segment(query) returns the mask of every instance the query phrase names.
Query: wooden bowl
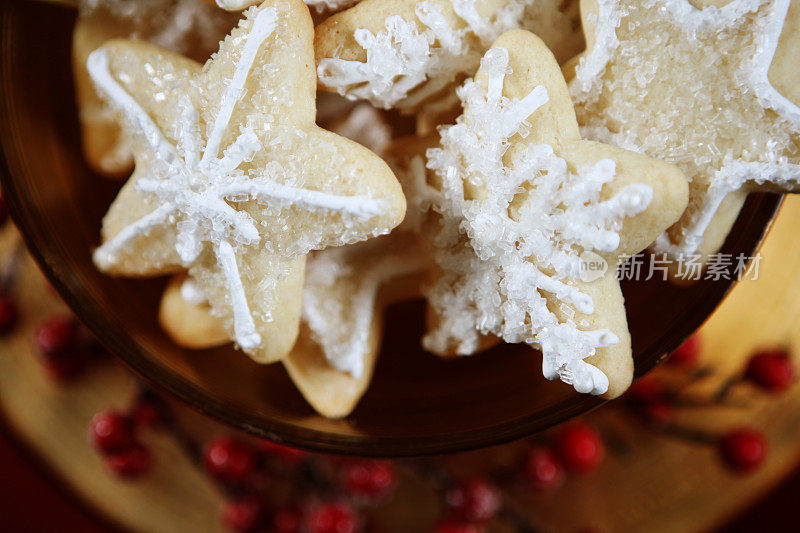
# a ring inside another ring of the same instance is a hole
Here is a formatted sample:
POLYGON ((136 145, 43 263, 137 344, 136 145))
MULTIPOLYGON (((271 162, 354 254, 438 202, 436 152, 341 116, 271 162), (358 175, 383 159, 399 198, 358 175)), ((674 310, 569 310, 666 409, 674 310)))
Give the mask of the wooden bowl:
MULTIPOLYGON (((41 268, 72 309, 114 353, 148 381, 214 418, 259 436, 325 452, 383 456, 442 453, 495 444, 530 435, 602 404, 598 398, 579 395, 566 385, 543 379, 539 354, 524 346, 505 345, 471 358, 443 360, 421 351, 418 341, 423 325, 423 304, 416 301, 389 309, 384 347, 371 388, 350 418, 331 421, 315 414, 296 391, 281 365, 260 366, 229 347, 204 351, 189 351, 172 344, 156 323, 156 309, 165 280, 124 280, 103 276, 91 263, 91 249, 98 244, 100 221, 120 185, 91 174, 81 157, 69 62, 73 11, 31 2, 3 2, 0 31, 0 145, 2 149, 2 187, 12 215, 41 268)), ((637 375, 647 372, 692 333, 710 314, 732 286, 732 281, 701 282, 686 288, 655 280, 624 284, 637 375)), ((722 251, 752 255, 758 247, 781 203, 778 195, 752 195, 722 251)))

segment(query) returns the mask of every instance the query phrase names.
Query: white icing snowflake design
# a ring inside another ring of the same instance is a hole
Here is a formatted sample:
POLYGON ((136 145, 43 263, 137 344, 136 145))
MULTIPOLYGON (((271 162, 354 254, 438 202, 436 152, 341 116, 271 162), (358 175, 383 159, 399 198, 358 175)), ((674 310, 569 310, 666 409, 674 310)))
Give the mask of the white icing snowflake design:
POLYGON ((422 1, 415 6, 416 17, 425 29, 421 33, 414 21, 409 21, 399 16, 390 16, 385 21, 385 30, 375 34, 364 28, 354 31, 354 39, 366 52, 367 62, 345 60, 338 58, 323 58, 318 65, 318 76, 322 84, 330 87, 349 99, 364 99, 381 108, 392 108, 402 101, 402 108, 412 108, 454 81, 458 73, 474 71, 480 60, 480 53, 467 44, 470 39, 478 39, 486 49, 502 32, 518 26, 524 7, 523 1, 512 0, 491 19, 479 15, 476 9, 476 0, 451 0, 455 12, 466 25, 463 29, 454 29, 444 16, 440 4, 422 1), (427 81, 424 89, 414 90, 427 81))
POLYGON ((678 165, 693 183, 689 208, 680 223, 682 233, 675 243, 676 235, 661 235, 654 248, 677 257, 695 254, 703 242, 704 235, 726 196, 746 186, 770 184, 780 188, 796 188, 800 183, 798 136, 800 132, 800 109, 775 89, 767 78, 791 0, 734 0, 721 8, 709 7, 698 9, 685 0, 645 0, 637 3, 624 0, 598 0, 596 44, 580 61, 570 88, 584 136, 644 153, 678 165))
POLYGON ((605 393, 610 382, 603 372, 583 360, 598 349, 618 343, 618 337, 610 330, 583 331, 571 318, 560 319, 547 305, 557 305, 566 317, 593 313, 593 300, 573 283, 580 275, 582 251, 612 252, 620 246, 619 232, 623 219, 645 211, 652 198, 652 187, 640 184, 628 185, 608 200, 600 201, 600 189, 615 178, 615 163, 607 158, 573 173, 550 145, 529 145, 507 164, 503 159, 515 135, 527 136, 528 118, 549 100, 546 88, 539 85, 521 100, 512 100, 502 95, 503 83, 508 71, 508 50, 494 47, 484 57, 480 66, 487 79, 486 87, 470 79, 457 91, 466 111, 454 125, 441 128, 441 148, 429 149, 427 166, 437 173, 442 183, 442 198, 433 208, 442 215, 442 230, 434 237, 435 257, 443 275, 426 293, 441 322, 424 337, 425 347, 440 354, 455 344, 458 354, 470 354, 478 349, 481 335, 494 334, 511 343, 525 342, 543 351, 543 373, 549 379, 559 377, 580 392, 605 393))
POLYGON ((256 329, 240 275, 237 257, 244 248, 263 246, 258 223, 247 211, 238 209, 236 203, 253 200, 260 204, 278 207, 295 206, 305 209, 335 211, 352 218, 369 218, 387 211, 385 201, 364 196, 342 196, 286 185, 272 179, 276 173, 274 168, 251 170, 249 174, 238 168, 263 148, 258 136, 246 127, 220 155, 223 138, 230 127, 232 113, 245 94, 244 87, 260 47, 275 29, 278 17, 274 8, 263 8, 256 14, 227 89, 221 96, 218 115, 209 129, 204 146, 198 120, 199 115, 188 96, 180 99, 181 113, 177 127, 177 145, 173 144, 132 96, 111 76, 107 54, 101 49, 90 54, 87 67, 98 88, 125 114, 133 129, 145 140, 152 161, 147 175, 134 183, 139 194, 152 195, 158 205, 156 209, 129 225, 94 251, 94 261, 101 268, 113 265, 120 254, 138 238, 158 227, 169 225, 177 228, 176 251, 186 269, 198 259, 206 244, 210 244, 226 283, 234 318, 235 339, 242 348, 255 348, 263 342, 256 329))

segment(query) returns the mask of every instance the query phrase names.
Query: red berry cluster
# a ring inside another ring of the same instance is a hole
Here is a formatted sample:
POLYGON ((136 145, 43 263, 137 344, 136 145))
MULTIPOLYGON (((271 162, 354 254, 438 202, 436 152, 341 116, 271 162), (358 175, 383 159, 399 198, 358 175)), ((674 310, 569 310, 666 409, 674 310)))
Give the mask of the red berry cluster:
POLYGON ((652 374, 638 380, 630 387, 625 396, 628 405, 644 424, 656 428, 663 428, 674 420, 674 405, 675 399, 674 394, 657 375, 652 374))
MULTIPOLYGON (((674 423, 675 406, 680 398, 680 388, 671 388, 657 375, 652 374, 635 382, 626 395, 627 403, 640 418, 650 427, 668 432, 672 435, 706 443, 714 443, 723 462, 733 471, 739 473, 753 472, 764 462, 767 452, 767 444, 763 433, 753 428, 736 428, 717 437, 703 434, 697 431, 687 431, 674 423)), ((767 349, 756 352, 750 357, 742 374, 731 378, 721 385, 711 402, 724 402, 732 387, 739 383, 747 382, 762 390, 775 393, 787 390, 796 381, 797 367, 790 353, 784 349, 767 349)), ((695 334, 676 350, 669 359, 671 365, 686 369, 695 366, 700 356, 701 344, 699 336, 695 334)))
POLYGON ((358 500, 372 502, 384 499, 391 495, 396 485, 396 473, 394 464, 390 461, 382 460, 358 459, 348 459, 340 463, 341 467, 340 475, 343 487, 346 492, 358 500))
POLYGON ((283 445, 266 441, 256 441, 230 436, 220 436, 209 441, 203 448, 202 457, 206 471, 226 489, 230 497, 221 510, 221 520, 228 529, 238 532, 270 531, 280 533, 356 533, 364 530, 364 520, 355 506, 374 503, 391 495, 396 484, 395 464, 391 461, 334 457, 324 462, 323 457, 283 445), (281 479, 288 481, 291 505, 275 508, 269 493, 272 487, 281 483, 281 479))
POLYGON ((445 516, 435 529, 436 533, 482 533, 487 522, 496 516, 502 507, 502 495, 498 487, 484 477, 471 477, 452 484, 445 492, 445 516))
POLYGON ((112 409, 95 414, 89 425, 89 439, 93 446, 103 457, 111 471, 122 478, 131 479, 140 477, 150 471, 152 463, 152 453, 141 441, 138 437, 141 430, 165 427, 168 416, 166 407, 158 397, 150 390, 142 389, 129 409, 125 412, 112 409))
POLYGON ((93 361, 99 357, 105 355, 105 351, 88 329, 71 314, 59 314, 47 318, 38 325, 34 333, 34 346, 42 361, 49 375, 58 381, 65 381, 76 377, 93 361))
POLYGON ((268 532, 273 533, 361 533, 364 529, 363 519, 353 506, 344 500, 319 501, 299 506, 290 506, 271 510, 267 500, 257 496, 250 495, 246 496, 234 496, 223 504, 219 517, 226 529, 238 533, 268 532))
POLYGON ((325 502, 318 503, 310 507, 305 514, 305 519, 303 522, 305 526, 304 530, 310 533, 357 533, 362 530, 362 520, 352 507, 348 504, 343 502, 325 502))
POLYGON ((605 454, 605 447, 602 438, 596 429, 587 423, 580 421, 570 423, 559 429, 553 441, 550 446, 540 445, 533 446, 526 452, 523 468, 525 485, 535 492, 549 492, 559 487, 565 479, 565 473, 578 474, 585 474, 597 468, 605 454))
POLYGON ((256 469, 257 457, 255 450, 247 443, 232 437, 225 436, 213 439, 206 444, 203 453, 204 464, 206 472, 219 482, 233 487, 238 486, 243 486, 251 481, 256 469))

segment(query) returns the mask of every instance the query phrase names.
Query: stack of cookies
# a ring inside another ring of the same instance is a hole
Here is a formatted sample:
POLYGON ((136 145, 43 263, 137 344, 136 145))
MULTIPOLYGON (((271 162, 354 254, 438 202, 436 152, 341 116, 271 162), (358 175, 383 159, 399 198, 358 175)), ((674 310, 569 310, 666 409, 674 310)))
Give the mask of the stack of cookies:
POLYGON ((749 191, 792 191, 800 186, 800 82, 790 51, 800 40, 800 2, 785 0, 318 0, 217 1, 219 7, 194 0, 85 0, 75 35, 74 59, 85 153, 91 167, 109 177, 130 176, 106 215, 93 262, 106 274, 120 276, 172 276, 158 312, 162 327, 182 346, 200 349, 232 342, 258 363, 281 362, 310 404, 325 417, 347 417, 368 387, 381 345, 384 309, 396 300, 426 298, 428 330, 419 341, 426 350, 442 357, 470 356, 501 342, 529 344, 547 379, 559 379, 581 392, 613 398, 625 391, 633 376, 633 358, 617 266, 647 248, 681 261, 705 261, 721 247, 749 191))

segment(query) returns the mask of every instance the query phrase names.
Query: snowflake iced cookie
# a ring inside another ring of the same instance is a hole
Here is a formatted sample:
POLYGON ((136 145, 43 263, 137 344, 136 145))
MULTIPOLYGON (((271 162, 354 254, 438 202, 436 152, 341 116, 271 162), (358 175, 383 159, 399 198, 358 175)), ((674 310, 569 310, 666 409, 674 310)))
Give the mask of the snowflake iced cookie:
POLYGON ((436 282, 425 291, 434 316, 423 346, 437 354, 471 354, 480 349, 485 335, 493 335, 511 343, 525 342, 543 351, 543 372, 548 379, 560 378, 582 392, 616 397, 626 389, 632 377, 633 364, 623 298, 615 272, 617 263, 642 250, 679 218, 687 203, 687 180, 676 167, 633 152, 581 139, 567 87, 556 60, 541 40, 529 32, 514 30, 502 35, 484 57, 474 80, 467 80, 458 92, 466 110, 454 125, 440 128, 439 147, 427 150, 427 167, 434 172, 428 181, 442 191, 432 209, 441 215, 440 228, 432 237, 438 269, 436 282))
MULTIPOLYGON (((404 222, 389 235, 361 243, 314 252, 308 258, 303 296, 303 322, 297 342, 283 362, 290 376, 307 401, 323 416, 339 418, 350 414, 368 388, 381 346, 385 307, 395 302, 416 298, 421 295, 421 286, 431 268, 430 249, 418 233, 429 205, 424 195, 430 191, 419 183, 425 180, 424 159, 406 160, 399 155, 408 151, 407 142, 395 141, 384 155, 401 182, 409 205, 404 222)), ((192 279, 178 275, 169 285, 162 298, 159 317, 161 325, 178 344, 190 348, 206 348, 226 344, 229 340, 219 320, 212 316, 202 293, 192 279)), ((361 104, 353 108, 334 130, 382 154, 389 134, 387 126, 369 105, 361 104)))
POLYGON ((800 100, 796 54, 800 28, 800 3, 787 0, 748 0, 691 2, 684 0, 595 0, 581 3, 588 50, 565 70, 571 78, 570 89, 585 137, 638 151, 678 165, 690 180, 690 205, 679 221, 655 241, 654 250, 685 261, 703 261, 719 250, 732 227, 748 193, 759 190, 793 192, 800 188, 800 100))
POLYGON ((203 62, 219 47, 219 42, 236 23, 239 17, 222 13, 195 0, 80 0, 79 13, 73 33, 72 56, 73 73, 85 159, 93 171, 111 177, 128 177, 133 167, 133 159, 129 143, 123 134, 114 112, 98 95, 86 68, 86 61, 90 53, 107 41, 114 38, 134 38, 147 41, 203 62))
POLYGON ((521 27, 537 32, 564 61, 584 48, 578 25, 577 1, 538 0, 365 0, 355 6, 329 18, 316 28, 315 43, 320 88, 337 92, 351 99, 364 99, 379 107, 400 109, 405 112, 447 108, 458 103, 452 90, 454 86, 477 68, 481 55, 500 34, 509 29, 521 27))
POLYGON ((347 244, 387 233, 403 219, 405 203, 401 187, 386 164, 368 149, 315 126, 315 82, 311 22, 307 7, 298 1, 274 0, 251 9, 205 66, 146 43, 114 40, 91 54, 86 65, 100 93, 121 112, 132 136, 136 168, 103 220, 102 245, 93 252, 96 266, 111 275, 148 276, 187 270, 224 324, 230 338, 259 363, 279 360, 288 353, 297 335, 301 302, 300 289, 306 254, 311 250, 347 244))

